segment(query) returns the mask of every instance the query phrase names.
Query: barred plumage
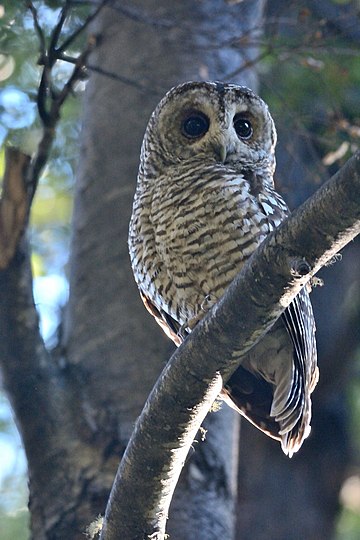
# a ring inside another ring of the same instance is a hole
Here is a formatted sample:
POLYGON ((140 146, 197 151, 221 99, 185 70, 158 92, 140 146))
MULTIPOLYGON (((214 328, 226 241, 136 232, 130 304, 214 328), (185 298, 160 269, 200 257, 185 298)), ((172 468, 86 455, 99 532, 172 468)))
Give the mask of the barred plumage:
MULTIPOLYGON (((275 160, 276 131, 266 104, 248 88, 220 83, 186 83, 171 90, 162 100, 151 117, 144 137, 137 185, 129 231, 129 248, 133 272, 145 305, 178 346, 184 337, 222 295, 245 261, 265 238, 289 214, 286 205, 274 188, 273 179, 275 160)), ((304 288, 267 335, 250 351, 223 390, 222 396, 228 403, 265 433, 281 441, 284 452, 290 456, 297 451, 310 431, 311 407, 310 395, 317 381, 318 373, 316 362, 315 328, 311 305, 307 292, 304 288)))

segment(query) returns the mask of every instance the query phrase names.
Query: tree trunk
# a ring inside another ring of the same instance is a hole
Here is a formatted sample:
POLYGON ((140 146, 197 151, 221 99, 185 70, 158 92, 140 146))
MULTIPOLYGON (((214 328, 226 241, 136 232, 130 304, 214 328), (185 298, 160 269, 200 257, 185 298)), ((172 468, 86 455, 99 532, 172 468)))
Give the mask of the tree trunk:
MULTIPOLYGON (((166 2, 132 2, 127 17, 113 9, 105 10, 96 30, 101 36, 101 43, 90 62, 91 66, 134 80, 145 88, 142 92, 120 81, 94 72, 88 85, 84 116, 83 139, 74 210, 70 281, 70 298, 66 321, 66 357, 81 386, 81 403, 88 429, 94 439, 101 441, 106 473, 98 476, 97 483, 103 483, 104 500, 111 486, 115 463, 127 442, 136 418, 171 351, 171 346, 143 308, 130 271, 126 239, 139 159, 140 145, 147 121, 159 98, 173 85, 182 81, 202 78, 221 79, 225 73, 239 66, 244 58, 230 49, 212 50, 213 41, 229 39, 261 21, 262 2, 255 2, 250 6, 224 6, 222 2, 207 1, 199 4, 190 1, 166 2)), ((236 486, 238 418, 231 411, 225 410, 208 418, 205 426, 208 431, 206 441, 194 444, 195 451, 184 470, 171 507, 168 529, 173 538, 180 540, 195 537, 205 540, 233 538, 234 520, 233 516, 236 486)), ((249 70, 241 82, 255 86, 255 75, 249 70)))
MULTIPOLYGON (((242 64, 245 56, 228 46, 215 46, 261 24, 262 0, 242 5, 224 4, 221 0, 161 2, 116 3, 103 11, 94 28, 99 44, 89 62, 92 73, 87 90, 74 210, 70 268, 70 296, 62 331, 63 340, 51 354, 46 351, 40 338, 32 295, 27 245, 22 243, 9 269, 1 273, 1 321, 5 330, 1 345, 5 381, 20 427, 28 460, 32 536, 38 540, 83 539, 86 526, 104 510, 118 463, 147 396, 172 351, 172 346, 143 308, 130 271, 127 249, 127 230, 136 178, 141 142, 148 117, 160 98, 171 85, 189 79, 221 79, 242 64)), ((185 467, 171 510, 169 532, 178 540, 196 537, 204 540, 233 538, 237 464, 238 416, 226 409, 207 419, 205 443, 198 439, 185 467)), ((241 82, 254 87, 257 79, 249 68, 242 73, 241 82)), ((251 59, 256 51, 250 47, 246 49, 246 59, 251 59)))

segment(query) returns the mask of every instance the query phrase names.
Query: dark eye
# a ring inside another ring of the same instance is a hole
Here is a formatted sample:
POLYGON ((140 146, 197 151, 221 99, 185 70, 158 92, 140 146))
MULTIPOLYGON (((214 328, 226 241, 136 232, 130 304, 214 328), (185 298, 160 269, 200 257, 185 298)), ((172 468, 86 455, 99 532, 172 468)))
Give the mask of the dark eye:
POLYGON ((182 132, 186 137, 191 138, 199 138, 203 136, 208 130, 209 126, 209 118, 202 113, 198 112, 194 112, 189 115, 182 123, 182 132))
POLYGON ((251 122, 246 118, 240 115, 236 115, 234 119, 234 128, 239 138, 244 139, 248 139, 252 136, 253 132, 253 130, 251 122))

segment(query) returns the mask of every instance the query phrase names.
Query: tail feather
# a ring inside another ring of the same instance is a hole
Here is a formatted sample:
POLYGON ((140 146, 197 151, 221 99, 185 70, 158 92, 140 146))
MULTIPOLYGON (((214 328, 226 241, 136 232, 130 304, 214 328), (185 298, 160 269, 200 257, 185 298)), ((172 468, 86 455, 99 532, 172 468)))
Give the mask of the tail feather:
POLYGON ((285 454, 291 457, 301 446, 305 438, 310 434, 311 408, 311 394, 319 377, 316 365, 315 332, 310 301, 304 288, 265 337, 254 347, 249 352, 225 386, 225 399, 229 403, 258 428, 279 441, 285 454))

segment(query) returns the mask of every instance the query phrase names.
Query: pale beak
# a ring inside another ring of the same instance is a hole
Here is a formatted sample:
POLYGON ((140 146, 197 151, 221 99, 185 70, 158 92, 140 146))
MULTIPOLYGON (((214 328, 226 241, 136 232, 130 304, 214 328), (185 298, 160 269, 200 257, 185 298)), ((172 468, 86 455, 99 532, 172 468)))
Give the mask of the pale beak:
POLYGON ((227 147, 226 143, 221 141, 222 140, 217 140, 212 143, 213 150, 216 157, 216 161, 221 162, 219 163, 224 163, 226 159, 228 151, 227 152, 227 147))
POLYGON ((227 155, 227 149, 225 145, 220 145, 220 146, 218 150, 219 155, 220 159, 221 162, 224 163, 226 159, 227 155))

